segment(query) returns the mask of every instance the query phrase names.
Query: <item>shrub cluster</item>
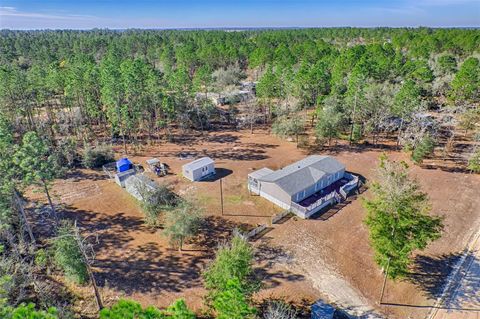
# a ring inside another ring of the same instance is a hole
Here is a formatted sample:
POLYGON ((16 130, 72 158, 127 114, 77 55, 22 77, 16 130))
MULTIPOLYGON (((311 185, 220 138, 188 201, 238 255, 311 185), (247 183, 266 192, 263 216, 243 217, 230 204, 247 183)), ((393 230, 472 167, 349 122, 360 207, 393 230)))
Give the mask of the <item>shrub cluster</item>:
POLYGON ((114 153, 110 145, 102 144, 95 147, 86 147, 83 154, 83 165, 87 168, 97 168, 103 165, 114 161, 114 153))

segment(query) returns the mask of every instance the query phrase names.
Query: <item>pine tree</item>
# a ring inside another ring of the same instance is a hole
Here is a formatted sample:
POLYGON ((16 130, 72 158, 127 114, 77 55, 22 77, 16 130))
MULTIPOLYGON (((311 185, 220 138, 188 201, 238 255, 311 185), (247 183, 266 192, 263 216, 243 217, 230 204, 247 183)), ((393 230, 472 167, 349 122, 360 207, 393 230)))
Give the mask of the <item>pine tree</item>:
POLYGON ((415 249, 424 249, 429 242, 439 238, 443 227, 441 218, 428 215, 431 209, 429 204, 427 195, 421 191, 417 182, 409 178, 406 163, 391 162, 385 155, 380 158, 380 165, 377 171, 379 179, 371 184, 373 198, 364 201, 364 205, 367 211, 367 217, 365 222, 369 229, 371 245, 375 251, 375 261, 387 272, 389 277, 393 279, 404 277, 408 272, 408 268, 412 261, 410 256, 415 249))

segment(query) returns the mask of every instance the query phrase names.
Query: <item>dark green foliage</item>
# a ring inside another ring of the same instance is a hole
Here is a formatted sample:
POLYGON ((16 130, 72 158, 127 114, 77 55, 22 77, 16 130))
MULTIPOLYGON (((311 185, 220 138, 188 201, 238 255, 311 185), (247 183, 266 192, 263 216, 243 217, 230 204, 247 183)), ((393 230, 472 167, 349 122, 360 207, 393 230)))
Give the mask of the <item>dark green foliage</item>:
POLYGON ((410 73, 410 77, 415 80, 421 82, 432 82, 434 78, 433 72, 430 68, 427 61, 425 60, 420 60, 413 62, 413 64, 412 69, 410 73))
POLYGON ((330 146, 330 144, 332 139, 339 137, 340 133, 345 127, 345 123, 344 114, 340 110, 342 102, 338 97, 330 97, 325 100, 323 108, 319 108, 317 111, 317 122, 315 128, 315 132, 317 137, 322 145, 326 140, 330 146))
POLYGON ((470 101, 474 102, 478 102, 480 98, 480 63, 478 59, 474 57, 470 57, 464 61, 451 84, 452 89, 451 96, 456 102, 470 101))
POLYGON ((421 104, 421 91, 419 87, 415 82, 411 80, 406 80, 403 84, 398 92, 395 96, 394 101, 394 113, 403 118, 410 116, 415 110, 420 108, 421 104))
POLYGON ((80 157, 76 150, 78 146, 76 140, 70 137, 60 140, 53 154, 55 162, 57 167, 64 168, 72 168, 79 163, 80 157))
POLYGON ((63 221, 59 228, 57 236, 53 243, 54 257, 55 262, 64 272, 67 278, 72 281, 79 284, 85 284, 88 280, 88 276, 87 267, 84 261, 81 249, 75 236, 75 227, 71 222, 63 221))
POLYGON ((480 173, 480 148, 476 150, 475 150, 468 160, 468 169, 476 173, 480 173))
POLYGON ((217 314, 216 318, 221 319, 242 319, 255 318, 256 310, 255 308, 250 306, 246 294, 241 285, 238 278, 234 278, 227 280, 226 287, 215 296, 213 302, 213 306, 217 314))
POLYGON ((30 303, 28 305, 22 304, 16 307, 7 306, 0 303, 0 318, 5 319, 58 319, 57 313, 56 309, 52 307, 46 311, 40 310, 36 310, 34 304, 30 303))
POLYGON ((163 319, 166 317, 156 307, 150 306, 145 309, 143 309, 139 303, 131 300, 119 300, 118 302, 109 308, 102 309, 100 312, 100 319, 163 319))
POLYGON ((182 202, 176 208, 165 211, 165 224, 163 232, 169 239, 172 246, 181 250, 185 241, 196 234, 200 225, 202 218, 199 209, 192 204, 187 202, 182 202))
POLYGON ((253 259, 253 249, 246 240, 238 236, 234 236, 230 243, 219 247, 216 253, 215 258, 204 272, 203 275, 205 286, 209 292, 209 300, 214 301, 219 294, 227 290, 229 285, 229 281, 233 279, 237 280, 240 288, 247 298, 255 291, 259 288, 258 283, 253 277, 253 271, 252 267, 253 259))
POLYGON ((303 119, 298 117, 288 118, 283 116, 276 119, 272 125, 272 133, 282 138, 288 138, 294 136, 298 143, 298 135, 302 134, 305 130, 304 126, 303 119))
POLYGON ((169 186, 161 184, 154 190, 146 190, 145 193, 147 194, 142 194, 143 201, 141 202, 141 206, 145 216, 146 223, 151 226, 157 226, 159 222, 159 218, 160 214, 164 211, 172 210, 178 203, 179 199, 177 196, 169 186))
POLYGON ((184 300, 182 299, 178 299, 164 311, 166 318, 177 319, 195 319, 196 317, 193 311, 189 310, 184 300))
POLYGON ((452 73, 456 71, 457 66, 457 62, 455 56, 454 56, 448 54, 438 57, 437 61, 439 68, 439 70, 443 73, 452 73))
POLYGON ((49 183, 53 181, 60 174, 60 170, 56 163, 55 157, 45 140, 40 137, 37 132, 29 131, 23 135, 21 146, 17 150, 14 156, 13 164, 17 166, 20 172, 22 181, 26 185, 37 185, 42 187, 46 195, 53 214, 56 219, 58 218, 49 192, 49 183))
POLYGON ((88 168, 98 168, 105 164, 115 161, 113 151, 110 145, 103 144, 92 148, 92 147, 87 146, 83 153, 83 165, 88 168))
POLYGON ((409 178, 406 163, 390 162, 386 156, 382 156, 378 170, 378 179, 371 186, 373 197, 364 201, 364 205, 367 210, 367 217, 365 222, 369 229, 371 245, 375 251, 375 260, 386 272, 388 266, 388 276, 393 279, 401 278, 408 274, 409 266, 412 261, 411 256, 414 250, 425 248, 429 242, 439 238, 443 226, 440 218, 428 215, 431 209, 426 194, 421 191, 417 182, 409 178))
POLYGON ((102 319, 192 319, 196 318, 195 314, 187 308, 185 302, 180 298, 165 310, 160 310, 153 306, 150 306, 143 309, 139 303, 131 300, 120 300, 115 304, 109 308, 101 309, 99 318, 102 319))
POLYGON ((29 185, 34 184, 39 185, 43 185, 54 179, 56 177, 58 168, 55 164, 54 158, 51 154, 51 151, 46 142, 35 132, 26 132, 22 139, 22 144, 15 155, 15 162, 22 172, 22 175, 25 183, 29 185))
POLYGON ((413 151, 412 152, 412 160, 416 163, 420 163, 422 162, 424 158, 433 153, 435 145, 435 140, 428 134, 426 134, 426 135, 422 137, 414 147, 413 151))

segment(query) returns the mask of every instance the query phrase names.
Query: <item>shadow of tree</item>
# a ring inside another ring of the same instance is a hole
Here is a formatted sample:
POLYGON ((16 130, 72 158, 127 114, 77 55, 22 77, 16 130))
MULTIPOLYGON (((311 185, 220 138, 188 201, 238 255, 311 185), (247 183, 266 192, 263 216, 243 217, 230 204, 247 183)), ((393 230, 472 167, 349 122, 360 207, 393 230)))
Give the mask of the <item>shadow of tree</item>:
POLYGON ((232 237, 232 233, 235 228, 244 229, 251 227, 251 225, 244 223, 240 223, 234 222, 218 216, 207 216, 203 221, 199 229, 199 234, 189 241, 189 243, 195 246, 200 247, 209 251, 210 256, 213 256, 215 248, 220 244, 227 242, 232 237))
POLYGON ((107 216, 66 206, 61 210, 64 218, 76 220, 84 235, 95 234, 97 239, 94 248, 98 256, 93 264, 94 275, 99 286, 108 286, 126 293, 132 293, 136 292, 147 293, 163 291, 178 292, 184 289, 201 285, 200 273, 207 261, 208 255, 197 251, 187 252, 180 252, 162 247, 159 243, 150 242, 140 245, 135 244, 134 234, 155 234, 157 230, 146 226, 141 217, 129 216, 122 212, 107 216))
POLYGON ((97 270, 95 275, 101 287, 107 284, 127 293, 140 292, 146 293, 151 292, 167 291, 172 292, 179 292, 186 288, 189 288, 201 285, 201 272, 207 260, 205 256, 200 255, 187 252, 177 253, 164 253, 158 249, 157 243, 148 243, 143 246, 131 252, 130 256, 122 258, 99 259, 95 261, 94 266, 97 270))
POLYGON ((345 152, 352 152, 359 153, 371 151, 376 150, 376 151, 380 150, 387 151, 394 151, 400 149, 396 145, 392 144, 385 144, 379 143, 375 145, 368 143, 363 143, 353 144, 343 143, 344 142, 328 146, 328 145, 323 146, 314 144, 310 146, 306 149, 309 155, 316 154, 320 152, 324 153, 333 154, 333 155, 345 152))
POLYGON ((228 133, 225 134, 209 136, 206 139, 207 142, 216 143, 233 143, 238 141, 239 139, 239 137, 228 133))
POLYGON ((287 251, 281 247, 272 245, 269 239, 264 239, 260 244, 256 246, 255 257, 256 264, 260 265, 254 269, 255 276, 262 282, 264 288, 273 288, 279 286, 282 282, 289 281, 291 282, 296 281, 305 281, 305 276, 276 268, 272 271, 275 265, 282 264, 284 265, 293 262, 293 256, 287 251))
POLYGON ((97 169, 90 171, 85 170, 87 169, 74 169, 66 171, 61 178, 69 181, 67 182, 77 182, 85 180, 90 180, 95 181, 108 179, 108 177, 101 169, 97 169))
POLYGON ((468 253, 462 261, 462 253, 456 253, 437 256, 430 256, 420 255, 416 257, 411 273, 407 279, 424 291, 427 297, 433 299, 440 298, 445 291, 444 301, 441 307, 452 308, 475 308, 480 311, 480 273, 480 261, 472 253, 468 253), (462 262, 462 265, 457 272, 458 262, 462 262), (447 287, 448 280, 452 280, 452 284, 447 287))

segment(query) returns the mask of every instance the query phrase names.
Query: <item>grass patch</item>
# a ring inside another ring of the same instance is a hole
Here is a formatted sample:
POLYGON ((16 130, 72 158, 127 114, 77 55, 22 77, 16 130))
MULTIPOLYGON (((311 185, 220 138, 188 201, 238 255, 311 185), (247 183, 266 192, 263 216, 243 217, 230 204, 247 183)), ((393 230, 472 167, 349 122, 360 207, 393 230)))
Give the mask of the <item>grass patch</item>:
POLYGON ((244 201, 244 197, 241 195, 227 195, 226 197, 225 195, 225 200, 227 203, 234 204, 239 204, 243 202, 244 201))
POLYGON ((220 200, 215 197, 205 193, 199 193, 196 195, 196 199, 199 204, 203 206, 216 201, 218 201, 220 200))

